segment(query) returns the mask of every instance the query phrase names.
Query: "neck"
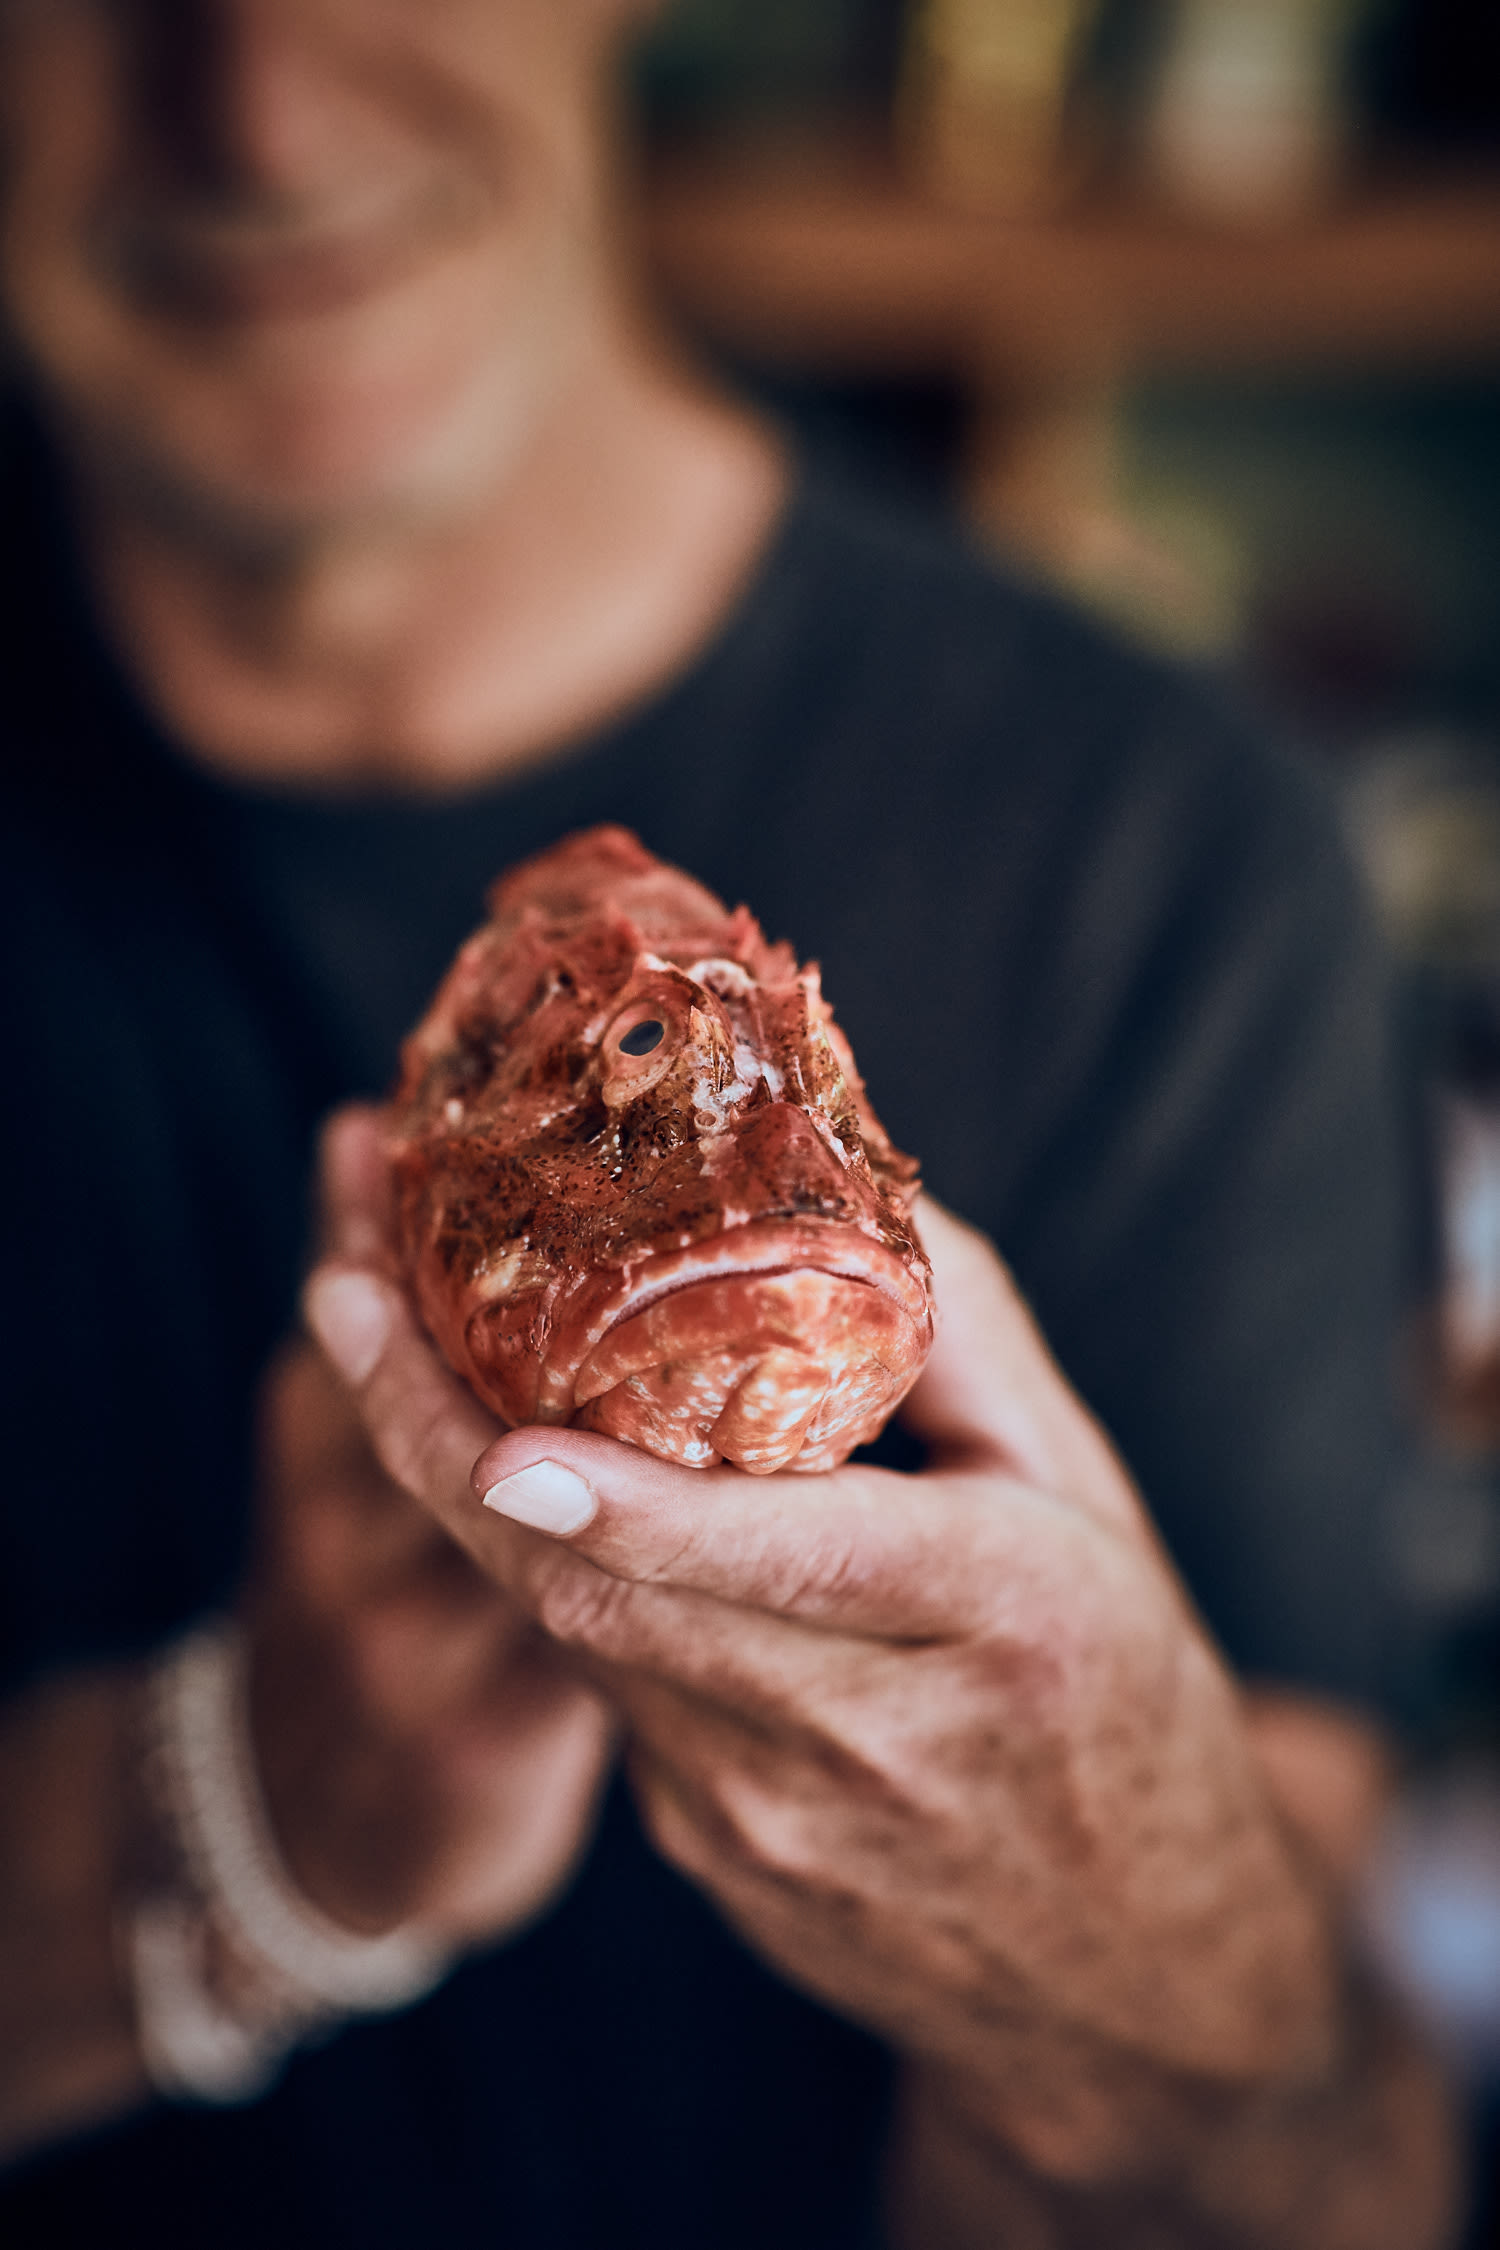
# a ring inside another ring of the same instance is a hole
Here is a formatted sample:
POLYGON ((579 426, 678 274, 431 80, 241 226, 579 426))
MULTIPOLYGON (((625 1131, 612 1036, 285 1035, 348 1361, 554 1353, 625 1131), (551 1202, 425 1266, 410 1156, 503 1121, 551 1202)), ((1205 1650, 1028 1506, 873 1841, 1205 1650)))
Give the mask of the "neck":
POLYGON ((197 759, 238 777, 296 787, 456 790, 547 759, 662 686, 713 635, 759 555, 784 498, 786 467, 775 441, 758 425, 636 342, 617 337, 584 355, 518 456, 462 508, 325 529, 315 536, 251 543, 181 511, 167 512, 105 476, 84 478, 85 533, 107 622, 149 705, 197 759))

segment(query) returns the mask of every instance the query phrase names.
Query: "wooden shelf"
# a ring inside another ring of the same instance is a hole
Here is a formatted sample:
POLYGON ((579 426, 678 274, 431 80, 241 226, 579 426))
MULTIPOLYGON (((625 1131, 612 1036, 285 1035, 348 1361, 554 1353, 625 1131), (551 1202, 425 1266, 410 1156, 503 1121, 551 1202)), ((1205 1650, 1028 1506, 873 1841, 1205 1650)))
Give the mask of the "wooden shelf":
POLYGON ((1021 220, 974 216, 941 208, 877 171, 823 180, 776 177, 770 168, 733 175, 682 165, 659 172, 647 197, 647 244, 659 283, 670 303, 716 344, 756 361, 844 375, 954 374, 967 384, 1113 380, 1126 373, 1272 372, 1500 365, 1500 180, 1373 191, 1293 230, 1258 234, 1215 230, 1147 211, 1103 210, 1021 220))

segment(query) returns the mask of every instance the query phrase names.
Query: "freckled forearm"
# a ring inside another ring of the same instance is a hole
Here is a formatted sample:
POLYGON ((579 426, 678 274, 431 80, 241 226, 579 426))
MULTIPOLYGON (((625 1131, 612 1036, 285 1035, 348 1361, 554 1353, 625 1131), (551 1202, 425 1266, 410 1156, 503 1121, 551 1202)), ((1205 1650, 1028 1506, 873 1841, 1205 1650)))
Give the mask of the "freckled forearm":
POLYGON ((1454 2239, 1459 2205, 1457 2150, 1449 2105, 1436 2071, 1392 2006, 1366 1987, 1350 1991, 1339 2067, 1318 2081, 1237 2098, 1186 2080, 1169 2083, 1147 2070, 1101 2070, 1098 2087, 1079 2089, 1078 2113, 1092 2116, 1113 2099, 1140 2124, 1122 2137, 1131 2154, 1114 2164, 1069 2164, 1064 2135, 1045 2168, 985 2123, 956 2082, 913 2067, 904 2081, 890 2152, 886 2223, 896 2250, 1092 2250, 1446 2250, 1454 2239))
POLYGON ((1451 2102, 1433 2062, 1396 2006, 1346 1955, 1347 1901, 1376 1830, 1389 1782, 1389 1757, 1379 1732, 1357 1715, 1286 1693, 1252 1692, 1241 1699, 1247 1739, 1264 1787, 1261 1851, 1250 1852, 1246 1835, 1223 1839, 1220 1861, 1237 1896, 1222 1901, 1221 1926, 1242 1936, 1259 1925, 1258 1970, 1222 1982, 1207 1959, 1197 1988, 1211 2009, 1201 2024, 1213 2052, 1211 1996, 1217 1989, 1229 2056, 1250 1997, 1279 1993, 1273 2045, 1222 2075, 1194 2075, 1151 2053, 1157 2023, 1142 2021, 1139 2040, 1119 2045, 1059 2026, 1018 2035, 996 2070, 993 2052, 958 2069, 908 2068, 889 2153, 888 2214, 891 2250, 1447 2250, 1462 2209, 1458 2141, 1451 2102))

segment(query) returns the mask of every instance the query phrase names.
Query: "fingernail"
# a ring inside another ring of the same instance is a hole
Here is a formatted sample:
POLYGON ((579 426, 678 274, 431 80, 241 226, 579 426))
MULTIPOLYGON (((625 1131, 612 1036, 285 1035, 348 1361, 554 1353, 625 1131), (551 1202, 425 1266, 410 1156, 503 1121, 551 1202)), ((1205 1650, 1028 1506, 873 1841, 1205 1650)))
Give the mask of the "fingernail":
POLYGON ((386 1346, 391 1326, 390 1310, 382 1287, 362 1273, 335 1273, 312 1277, 305 1292, 304 1307, 306 1319, 323 1350, 348 1383, 357 1387, 371 1373, 386 1346))
POLYGON ((597 1497, 587 1482, 558 1463, 544 1459, 495 1484, 483 1496, 483 1506, 521 1523, 554 1536, 565 1536, 581 1529, 595 1516, 597 1497))

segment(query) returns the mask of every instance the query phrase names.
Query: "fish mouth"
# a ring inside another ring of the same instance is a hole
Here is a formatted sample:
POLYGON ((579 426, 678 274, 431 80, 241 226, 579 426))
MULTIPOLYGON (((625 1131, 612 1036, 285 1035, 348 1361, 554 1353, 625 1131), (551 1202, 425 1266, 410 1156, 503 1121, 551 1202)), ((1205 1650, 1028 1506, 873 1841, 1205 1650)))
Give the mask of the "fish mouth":
POLYGON ((619 1273, 586 1285, 571 1304, 557 1309, 552 1341, 540 1378, 536 1414, 538 1421, 565 1422, 588 1393, 587 1382, 578 1387, 590 1360, 613 1333, 669 1298, 711 1283, 763 1280, 808 1273, 872 1289, 920 1335, 930 1334, 932 1315, 925 1273, 913 1271, 893 1250, 847 1223, 791 1216, 750 1221, 682 1249, 649 1256, 619 1273))

